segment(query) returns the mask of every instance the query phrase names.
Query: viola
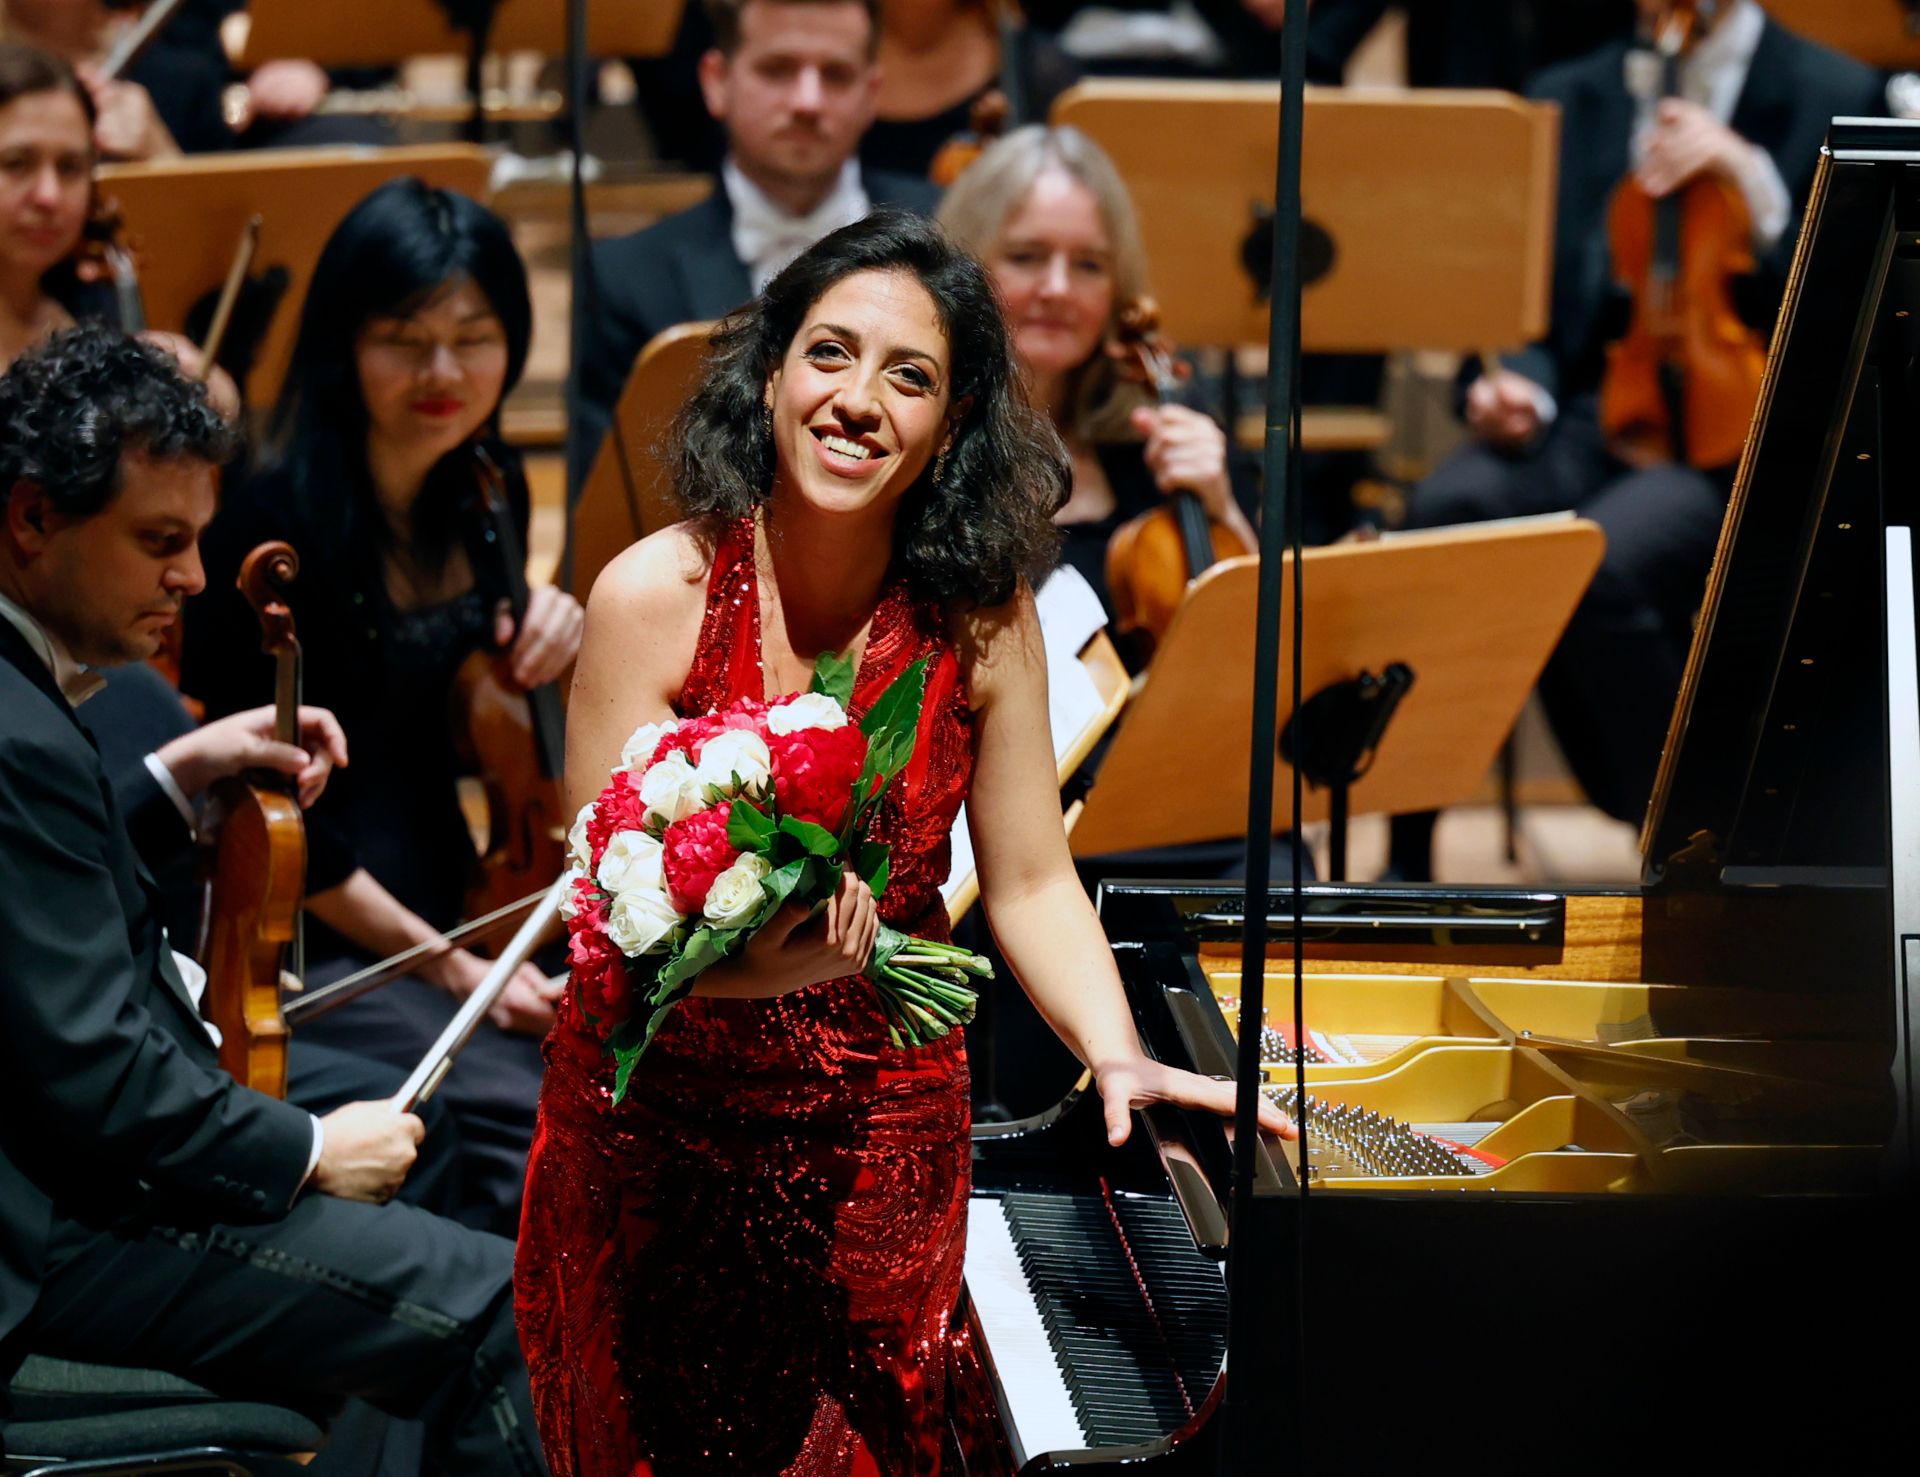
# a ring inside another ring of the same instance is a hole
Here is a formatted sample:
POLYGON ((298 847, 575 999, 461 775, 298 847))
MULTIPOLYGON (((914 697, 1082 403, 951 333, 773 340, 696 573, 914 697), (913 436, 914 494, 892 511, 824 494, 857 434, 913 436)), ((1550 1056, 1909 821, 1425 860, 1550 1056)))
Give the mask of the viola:
MULTIPOLYGON (((221 1032, 220 1063, 240 1083, 279 1098, 285 1098, 288 1027, 280 1008, 289 952, 294 956, 290 985, 296 990, 304 967, 299 944, 306 866, 305 830, 293 777, 258 773, 217 783, 212 792, 207 901, 198 954, 209 973, 202 1014, 221 1032)), ((292 546, 275 540, 255 548, 242 563, 237 582, 260 621, 263 648, 275 662, 275 736, 281 743, 299 744, 300 648, 285 592, 300 568, 292 546)))
MULTIPOLYGON (((1107 547, 1105 573, 1118 628, 1150 648, 1158 643, 1185 597, 1189 585, 1217 561, 1253 552, 1229 529, 1211 518, 1197 495, 1185 490, 1173 493, 1164 504, 1126 522, 1114 532, 1107 547)), ((1124 306, 1116 317, 1115 337, 1106 350, 1123 376, 1149 386, 1157 405, 1174 398, 1187 366, 1178 363, 1159 329, 1158 305, 1144 297, 1124 306)))
POLYGON ((993 87, 976 98, 969 111, 968 130, 954 136, 941 146, 929 169, 929 180, 943 190, 949 188, 968 167, 994 142, 1004 135, 1012 119, 1012 107, 1006 92, 993 87))
MULTIPOLYGON (((465 912, 469 919, 489 914, 525 895, 543 890, 565 869, 565 820, 558 785, 564 759, 564 714, 556 684, 524 692, 509 680, 503 654, 482 650, 469 656, 458 671, 450 701, 456 752, 466 774, 479 784, 486 799, 487 833, 467 894, 465 912)), ((522 548, 510 509, 501 470, 483 448, 476 446, 472 513, 480 519, 484 538, 497 559, 516 624, 524 616, 530 597, 522 548)))
MULTIPOLYGON (((1654 200, 1632 175, 1618 187, 1610 205, 1608 228, 1615 274, 1633 298, 1628 333, 1609 348, 1600 408, 1601 424, 1617 454, 1634 466, 1674 461, 1709 471, 1738 461, 1757 405, 1766 359, 1765 339, 1739 316, 1732 284, 1755 271, 1751 214, 1737 185, 1717 175, 1704 174, 1662 199, 1654 200)), ((1663 100, 1680 95, 1680 62, 1720 9, 1715 0, 1675 0, 1656 18, 1649 34, 1661 63, 1663 100)))

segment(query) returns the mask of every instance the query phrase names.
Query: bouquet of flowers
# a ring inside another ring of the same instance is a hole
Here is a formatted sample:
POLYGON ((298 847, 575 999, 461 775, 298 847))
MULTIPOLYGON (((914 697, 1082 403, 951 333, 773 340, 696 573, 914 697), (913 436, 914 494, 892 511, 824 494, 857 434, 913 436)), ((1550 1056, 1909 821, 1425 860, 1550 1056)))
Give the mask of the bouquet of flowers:
MULTIPOLYGON (((623 1098, 634 1066, 671 1008, 687 995, 702 972, 735 955, 785 903, 824 907, 850 868, 879 896, 888 884, 888 846, 868 839, 868 829, 887 786, 909 762, 918 728, 927 662, 918 661, 892 683, 857 726, 847 716, 855 674, 852 662, 829 653, 819 659, 810 691, 772 701, 740 700, 722 712, 640 728, 631 736, 606 788, 581 810, 568 837, 572 882, 561 908, 570 933, 569 958, 583 1013, 617 1061, 614 1102, 623 1098)), ((950 944, 906 936, 882 924, 864 977, 875 987, 895 1047, 925 1046, 973 1017, 977 997, 966 981, 992 974, 986 960, 950 944)))

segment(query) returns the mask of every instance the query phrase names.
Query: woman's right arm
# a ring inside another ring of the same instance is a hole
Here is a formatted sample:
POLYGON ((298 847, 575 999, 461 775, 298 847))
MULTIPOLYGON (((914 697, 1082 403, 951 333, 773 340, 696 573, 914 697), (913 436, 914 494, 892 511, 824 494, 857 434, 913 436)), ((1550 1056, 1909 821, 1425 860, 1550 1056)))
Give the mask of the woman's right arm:
POLYGON ((673 702, 684 685, 698 640, 704 609, 706 559, 689 527, 675 524, 629 547, 605 567, 592 588, 568 702, 564 791, 568 811, 576 811, 603 790, 627 739, 643 724, 670 721, 673 702))

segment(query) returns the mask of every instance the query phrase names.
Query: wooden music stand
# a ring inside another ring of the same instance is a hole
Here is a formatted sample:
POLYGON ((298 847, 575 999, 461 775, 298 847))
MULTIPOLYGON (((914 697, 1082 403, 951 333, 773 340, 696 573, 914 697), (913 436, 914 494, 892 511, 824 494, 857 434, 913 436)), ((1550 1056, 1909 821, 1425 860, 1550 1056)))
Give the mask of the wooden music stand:
POLYGON ((1890 70, 1920 69, 1920 7, 1909 0, 1760 0, 1764 8, 1783 25, 1798 34, 1873 65, 1890 70))
MULTIPOLYGON (((1404 661, 1416 679, 1379 745, 1377 761, 1352 788, 1352 813, 1434 810, 1458 803, 1478 787, 1599 564, 1605 540, 1597 524, 1555 516, 1427 532, 1307 550, 1304 694, 1404 661)), ((1071 841, 1080 857, 1244 836, 1253 690, 1252 653, 1259 560, 1247 556, 1216 565, 1191 586, 1103 762, 1071 841)), ((1277 758, 1272 829, 1279 834, 1292 826, 1290 774, 1277 758)), ((1281 658, 1280 727, 1290 715, 1290 621, 1281 658)), ((1327 817, 1327 791, 1308 789, 1304 822, 1327 817)), ((1279 608, 1291 610, 1291 559, 1279 608)))
MULTIPOLYGON (((446 8, 435 0, 381 0, 363 7, 338 0, 249 0, 250 23, 239 64, 244 70, 277 58, 306 58, 327 67, 394 64, 412 56, 469 53, 468 35, 451 25, 446 8)), ((604 0, 588 8, 588 51, 595 56, 647 57, 666 54, 677 32, 686 0, 604 0)), ((490 53, 524 50, 559 55, 566 51, 567 7, 563 0, 501 0, 488 40, 490 53)))
MULTIPOLYGON (((1081 649, 1077 658, 1103 703, 1081 729, 1071 735, 1054 735, 1059 785, 1064 787, 1085 761, 1128 703, 1132 680, 1104 628, 1096 632, 1081 649)), ((956 849, 955 866, 941 890, 947 905, 950 921, 956 925, 979 899, 979 882, 969 849, 963 857, 956 849)), ((1085 808, 1083 801, 1075 800, 1063 814, 1063 825, 1071 837, 1085 808)), ((964 810, 956 834, 966 826, 964 810)))
MULTIPOLYGON (((1354 92, 1310 88, 1305 107, 1303 265, 1325 264, 1304 289, 1302 331, 1306 351, 1372 352, 1419 348, 1471 352, 1519 347, 1541 337, 1547 326, 1558 146, 1558 109, 1489 91, 1354 92)), ((1178 343, 1223 346, 1266 341, 1269 307, 1247 261, 1264 265, 1269 247, 1279 96, 1271 84, 1100 81, 1077 84, 1056 101, 1050 119, 1085 131, 1109 153, 1134 196, 1166 332, 1178 343)))
POLYGON ((469 144, 374 149, 346 148, 253 151, 149 163, 105 165, 97 172, 100 193, 118 200, 136 255, 150 325, 179 332, 194 301, 221 287, 248 218, 258 212, 263 222, 253 275, 283 266, 291 277, 243 389, 253 405, 270 405, 277 398, 297 333, 299 315, 313 267, 326 240, 350 209, 379 185, 407 174, 484 201, 492 162, 486 152, 469 144))
POLYGON ((713 324, 699 323, 676 326, 659 334, 643 348, 624 387, 573 514, 572 592, 584 603, 602 567, 631 543, 679 519, 666 469, 655 452, 672 419, 693 390, 706 352, 713 324))

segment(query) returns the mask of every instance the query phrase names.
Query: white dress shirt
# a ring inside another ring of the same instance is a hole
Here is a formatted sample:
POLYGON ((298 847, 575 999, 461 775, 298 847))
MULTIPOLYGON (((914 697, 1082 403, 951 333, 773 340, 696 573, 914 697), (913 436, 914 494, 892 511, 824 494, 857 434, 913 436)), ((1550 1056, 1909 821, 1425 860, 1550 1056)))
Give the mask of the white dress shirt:
MULTIPOLYGON (((63 645, 19 604, 0 594, 0 616, 14 626, 50 669, 63 696, 76 707, 103 689, 106 679, 73 658, 63 645)), ((199 962, 172 949, 163 928, 162 939, 197 1011, 201 1007, 208 976, 199 962)), ((196 826, 192 806, 163 761, 151 753, 144 757, 146 766, 169 799, 180 810, 191 831, 196 826)), ((308 1163, 302 1186, 311 1178, 324 1149, 324 1128, 319 1119, 311 1114, 312 1138, 308 1163)), ((223 1043, 220 1031, 204 1018, 200 1022, 216 1049, 223 1043)))
MULTIPOLYGON (((1757 0, 1737 0, 1723 21, 1691 48, 1680 64, 1680 95, 1704 108, 1719 124, 1730 125, 1767 22, 1757 0)), ((1779 242, 1790 225, 1792 199, 1769 153, 1751 143, 1736 164, 1736 181, 1749 208, 1755 247, 1764 253, 1779 242)), ((1654 123, 1663 78, 1659 58, 1646 51, 1629 52, 1626 83, 1637 100, 1633 152, 1638 163, 1654 123)))
POLYGON ((857 159, 848 158, 828 195, 810 212, 796 216, 784 210, 747 177, 730 156, 722 163, 721 178, 732 209, 731 239, 737 256, 747 269, 755 294, 761 293, 772 278, 823 236, 864 218, 870 210, 857 159))

